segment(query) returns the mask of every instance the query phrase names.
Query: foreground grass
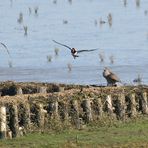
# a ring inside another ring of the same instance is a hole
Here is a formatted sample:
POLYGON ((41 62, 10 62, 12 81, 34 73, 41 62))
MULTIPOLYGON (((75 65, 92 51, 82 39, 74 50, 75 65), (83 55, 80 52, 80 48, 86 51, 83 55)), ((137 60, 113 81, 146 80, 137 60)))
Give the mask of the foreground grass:
POLYGON ((21 148, 19 147, 26 148, 59 148, 63 147, 67 148, 72 147, 94 147, 92 148, 99 147, 143 147, 147 148, 148 146, 148 119, 139 119, 141 120, 136 120, 125 123, 122 123, 118 122, 110 126, 108 125, 101 127, 100 127, 96 124, 90 125, 86 128, 82 130, 73 130, 75 129, 60 131, 60 132, 38 133, 31 133, 19 138, 8 140, 1 140, 0 143, 0 148, 21 148))

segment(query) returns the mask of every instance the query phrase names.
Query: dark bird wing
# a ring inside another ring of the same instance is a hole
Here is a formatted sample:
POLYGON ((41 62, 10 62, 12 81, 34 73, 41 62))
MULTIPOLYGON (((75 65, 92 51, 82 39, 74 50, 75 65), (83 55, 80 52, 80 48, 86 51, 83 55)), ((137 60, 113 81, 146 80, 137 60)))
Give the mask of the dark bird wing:
POLYGON ((85 52, 89 52, 94 51, 100 49, 98 48, 94 49, 84 50, 78 50, 77 53, 85 52))
POLYGON ((7 52, 9 56, 9 58, 10 58, 8 62, 9 66, 9 67, 13 67, 12 66, 11 56, 9 51, 7 47, 4 43, 0 42, 0 43, 4 48, 7 52))
POLYGON ((5 44, 0 42, 0 43, 6 50, 9 55, 10 55, 10 53, 6 45, 5 44))
POLYGON ((60 43, 54 40, 51 40, 54 42, 58 44, 67 48, 71 50, 71 47, 67 46, 67 45, 60 43))

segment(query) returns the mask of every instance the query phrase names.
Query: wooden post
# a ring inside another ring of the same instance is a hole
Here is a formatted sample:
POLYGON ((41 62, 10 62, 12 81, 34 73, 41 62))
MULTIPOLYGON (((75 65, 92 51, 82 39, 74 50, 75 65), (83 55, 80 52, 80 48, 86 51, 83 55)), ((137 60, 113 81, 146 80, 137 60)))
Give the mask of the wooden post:
POLYGON ((50 103, 50 106, 51 118, 58 119, 59 119, 58 106, 58 101, 56 100, 52 100, 54 101, 50 103))
POLYGON ((131 105, 130 103, 130 110, 131 108, 130 113, 131 117, 135 117, 137 115, 136 106, 135 93, 131 93, 133 94, 130 94, 130 101, 131 105))
POLYGON ((117 104, 117 114, 120 119, 124 119, 125 115, 125 108, 126 110, 125 101, 125 95, 122 93, 118 95, 117 104))
POLYGON ((77 129, 80 129, 81 125, 80 124, 79 115, 79 111, 78 104, 77 100, 73 99, 75 100, 72 100, 72 102, 71 106, 72 104, 71 109, 71 116, 73 117, 71 117, 73 122, 77 129))
POLYGON ((64 120, 67 121, 69 117, 68 110, 68 104, 66 103, 65 102, 63 110, 64 112, 64 120))
POLYGON ((47 87, 41 86, 43 87, 39 87, 38 92, 39 93, 47 93, 47 87))
POLYGON ((12 131, 11 130, 7 130, 6 134, 7 132, 7 139, 12 139, 12 131))
POLYGON ((103 114, 103 105, 101 101, 101 98, 98 98, 98 104, 99 116, 102 116, 103 114))
POLYGON ((72 100, 72 106, 73 110, 75 113, 76 117, 79 117, 79 111, 78 104, 77 100, 72 100))
POLYGON ((39 104, 38 107, 39 108, 38 113, 38 124, 40 128, 44 128, 45 124, 45 115, 47 112, 45 109, 44 111, 43 104, 39 104))
POLYGON ((17 95, 19 95, 23 94, 22 88, 20 86, 17 90, 17 95))
POLYGON ((6 117, 6 107, 5 106, 1 106, 0 109, 0 139, 5 139, 6 137, 6 124, 7 126, 6 117))
POLYGON ((19 135, 19 126, 18 121, 19 123, 18 116, 18 110, 17 105, 12 105, 10 111, 11 109, 10 118, 10 129, 12 132, 12 137, 18 137, 19 135))
POLYGON ((25 127, 19 127, 19 136, 22 136, 26 134, 26 132, 24 128, 25 127))
POLYGON ((147 92, 143 92, 142 95, 142 101, 141 99, 142 107, 142 113, 144 114, 148 114, 148 103, 147 92))
POLYGON ((59 87, 59 92, 63 92, 65 88, 60 86, 59 87))
POLYGON ((111 95, 107 95, 106 100, 107 105, 106 103, 107 107, 107 112, 111 115, 113 115, 113 109, 114 109, 112 105, 112 100, 111 95))
POLYGON ((58 109, 58 102, 57 99, 54 103, 54 113, 55 117, 59 118, 58 109))
POLYGON ((84 100, 85 109, 86 117, 86 121, 89 122, 93 120, 92 113, 91 104, 90 99, 85 99, 87 100, 84 100))
POLYGON ((29 130, 31 125, 30 112, 30 104, 28 103, 27 102, 24 106, 25 111, 24 112, 25 121, 24 126, 25 129, 29 130))

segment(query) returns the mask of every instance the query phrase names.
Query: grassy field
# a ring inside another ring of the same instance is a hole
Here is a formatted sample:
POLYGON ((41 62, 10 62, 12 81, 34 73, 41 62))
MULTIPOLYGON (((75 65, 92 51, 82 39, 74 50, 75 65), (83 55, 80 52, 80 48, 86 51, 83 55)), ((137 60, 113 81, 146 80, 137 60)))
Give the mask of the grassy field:
POLYGON ((0 143, 0 148, 12 148, 10 147, 23 148, 59 148, 64 147, 62 148, 67 148, 86 147, 84 148, 91 147, 93 148, 98 147, 128 147, 133 148, 138 147, 142 147, 148 148, 148 119, 138 119, 140 120, 134 119, 136 120, 132 120, 125 123, 117 122, 112 122, 111 124, 107 124, 100 127, 97 123, 92 125, 88 125, 87 128, 85 128, 81 130, 76 130, 74 129, 53 131, 41 133, 31 133, 19 138, 8 140, 1 140, 0 143))

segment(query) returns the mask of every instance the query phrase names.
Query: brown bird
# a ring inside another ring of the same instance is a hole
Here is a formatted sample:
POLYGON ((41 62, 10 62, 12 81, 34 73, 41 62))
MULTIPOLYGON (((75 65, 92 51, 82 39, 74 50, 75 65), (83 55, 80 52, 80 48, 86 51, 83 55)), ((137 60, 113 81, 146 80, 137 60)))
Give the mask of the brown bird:
POLYGON ((103 72, 103 76, 107 81, 107 86, 116 86, 116 82, 121 82, 121 81, 116 74, 115 74, 108 68, 106 66, 103 72))
POLYGON ((69 49, 70 49, 71 53, 71 54, 74 58, 75 60, 76 57, 80 57, 78 55, 78 53, 85 52, 89 52, 94 51, 99 49, 100 48, 86 50, 77 50, 74 48, 72 48, 64 44, 58 42, 54 40, 52 41, 54 42, 69 49))

